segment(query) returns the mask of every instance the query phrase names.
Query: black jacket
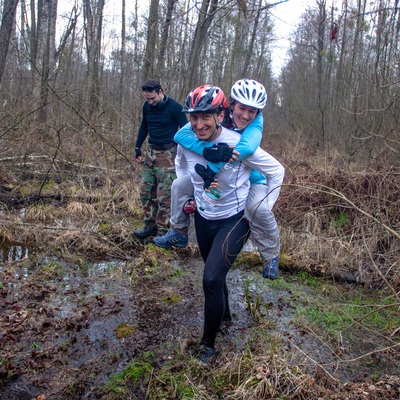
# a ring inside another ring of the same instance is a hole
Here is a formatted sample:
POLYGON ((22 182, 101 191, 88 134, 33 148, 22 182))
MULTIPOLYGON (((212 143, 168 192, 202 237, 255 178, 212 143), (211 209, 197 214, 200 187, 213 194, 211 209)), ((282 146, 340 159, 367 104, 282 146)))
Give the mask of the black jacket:
POLYGON ((149 136, 148 143, 160 146, 174 142, 173 138, 178 129, 186 125, 187 121, 185 113, 182 112, 182 105, 169 97, 165 96, 164 100, 158 103, 156 106, 151 106, 147 101, 143 106, 143 117, 139 131, 135 147, 140 149, 148 134, 149 136))

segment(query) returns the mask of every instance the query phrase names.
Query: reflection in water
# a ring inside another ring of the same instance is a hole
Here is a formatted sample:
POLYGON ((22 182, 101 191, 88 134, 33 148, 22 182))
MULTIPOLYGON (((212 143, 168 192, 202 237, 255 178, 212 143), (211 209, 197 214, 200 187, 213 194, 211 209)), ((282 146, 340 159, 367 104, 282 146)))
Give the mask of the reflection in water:
POLYGON ((29 254, 29 248, 25 246, 15 245, 8 245, 4 243, 0 244, 0 262, 9 262, 20 261, 24 259, 27 259, 29 254))

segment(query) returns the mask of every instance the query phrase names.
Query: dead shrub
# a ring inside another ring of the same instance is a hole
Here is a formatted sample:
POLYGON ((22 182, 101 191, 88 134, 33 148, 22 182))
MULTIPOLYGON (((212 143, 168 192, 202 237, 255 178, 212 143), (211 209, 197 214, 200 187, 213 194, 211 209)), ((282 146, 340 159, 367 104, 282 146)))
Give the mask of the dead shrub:
POLYGON ((323 274, 334 275, 353 275, 356 280, 373 285, 381 285, 383 280, 398 287, 399 279, 397 268, 395 267, 400 249, 400 175, 391 169, 384 171, 352 172, 340 170, 323 171, 311 169, 307 167, 298 167, 297 171, 289 170, 275 213, 281 226, 282 253, 289 255, 295 264, 323 274))

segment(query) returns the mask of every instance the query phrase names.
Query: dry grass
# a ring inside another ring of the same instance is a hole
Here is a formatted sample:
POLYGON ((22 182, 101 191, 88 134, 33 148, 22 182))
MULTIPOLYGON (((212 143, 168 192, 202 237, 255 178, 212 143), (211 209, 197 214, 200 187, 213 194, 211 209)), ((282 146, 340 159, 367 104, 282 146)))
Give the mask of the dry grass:
POLYGON ((341 170, 334 170, 322 172, 303 165, 296 173, 292 172, 288 175, 277 206, 276 214, 281 225, 282 252, 290 256, 294 265, 316 273, 333 276, 351 277, 357 281, 377 286, 388 283, 394 287, 400 287, 400 275, 398 266, 398 255, 400 251, 400 174, 392 170, 376 172, 352 173, 341 170))
MULTIPOLYGON (((400 251, 400 172, 392 168, 376 171, 357 169, 340 169, 322 164, 318 167, 319 159, 311 152, 308 160, 290 155, 292 161, 286 165, 286 178, 275 211, 281 230, 282 258, 285 267, 305 269, 316 274, 345 278, 379 287, 391 287, 394 293, 400 286, 400 269, 398 265, 398 255, 400 251)), ((11 204, 11 198, 17 198, 25 207, 23 213, 12 207, 0 219, 0 238, 6 241, 34 241, 38 247, 45 248, 54 243, 64 250, 103 254, 117 254, 116 243, 123 251, 130 246, 138 248, 131 235, 133 226, 141 223, 143 213, 139 199, 140 166, 125 164, 124 168, 105 169, 93 163, 80 164, 74 174, 73 164, 68 165, 69 169, 47 178, 46 185, 43 177, 37 176, 36 185, 29 175, 25 185, 16 172, 8 181, 19 182, 12 192, 0 192, 0 200, 5 204, 11 204), (39 186, 43 187, 41 199, 34 199, 39 186)), ((35 171, 46 170, 44 163, 48 158, 37 158, 35 171)), ((188 256, 197 253, 197 248, 185 250, 188 256)))
POLYGON ((11 243, 16 241, 15 232, 14 226, 6 221, 2 221, 1 223, 0 221, 0 242, 7 242, 11 243))
POLYGON ((68 204, 67 205, 65 210, 67 214, 67 215, 71 216, 75 219, 92 219, 98 216, 94 205, 75 201, 73 201, 68 204))
POLYGON ((222 362, 223 366, 218 368, 218 371, 213 371, 217 375, 227 375, 233 387, 225 397, 227 399, 247 400, 248 399, 271 399, 275 398, 298 399, 309 399, 324 392, 316 383, 315 379, 310 375, 302 371, 301 368, 291 364, 287 359, 275 353, 268 356, 247 356, 228 355, 222 362))
POLYGON ((63 211, 51 204, 34 204, 26 208, 25 213, 24 220, 29 223, 51 223, 58 218, 63 217, 63 211))

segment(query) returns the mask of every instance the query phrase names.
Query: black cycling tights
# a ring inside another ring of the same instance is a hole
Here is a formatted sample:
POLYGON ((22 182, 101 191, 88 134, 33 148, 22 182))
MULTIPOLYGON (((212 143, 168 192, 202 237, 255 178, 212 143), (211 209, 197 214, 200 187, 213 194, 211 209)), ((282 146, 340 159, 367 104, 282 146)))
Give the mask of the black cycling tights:
POLYGON ((204 320, 204 330, 202 343, 210 347, 214 347, 215 338, 223 318, 230 319, 230 313, 226 277, 230 267, 241 250, 249 235, 249 225, 243 216, 243 212, 226 219, 214 220, 208 220, 204 218, 196 211, 195 218, 195 226, 197 239, 201 255, 205 263, 203 278, 203 287, 205 299, 204 320))

